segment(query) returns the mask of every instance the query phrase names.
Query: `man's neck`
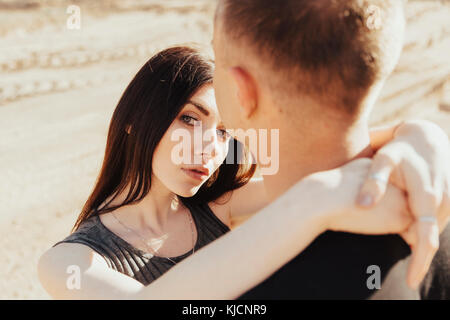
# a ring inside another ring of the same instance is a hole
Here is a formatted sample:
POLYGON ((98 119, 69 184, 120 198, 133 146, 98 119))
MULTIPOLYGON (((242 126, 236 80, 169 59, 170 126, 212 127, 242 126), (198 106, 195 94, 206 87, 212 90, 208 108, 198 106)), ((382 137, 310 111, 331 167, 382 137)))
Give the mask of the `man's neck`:
POLYGON ((374 154, 370 146, 369 128, 367 121, 360 121, 344 127, 337 121, 333 121, 318 123, 314 123, 314 128, 298 128, 298 126, 289 126, 280 129, 279 169, 277 174, 264 176, 264 181, 267 193, 271 201, 279 196, 304 177, 316 172, 330 170, 341 166, 357 158, 370 157, 374 154))

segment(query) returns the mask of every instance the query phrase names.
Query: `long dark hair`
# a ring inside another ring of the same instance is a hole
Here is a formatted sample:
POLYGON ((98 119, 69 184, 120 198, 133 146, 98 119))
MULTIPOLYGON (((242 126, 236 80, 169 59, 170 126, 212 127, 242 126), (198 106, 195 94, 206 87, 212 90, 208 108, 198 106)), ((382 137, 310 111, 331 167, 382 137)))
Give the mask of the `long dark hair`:
MULTIPOLYGON (((172 47, 156 54, 141 68, 124 92, 114 112, 110 123, 104 159, 95 187, 85 204, 72 230, 76 231, 81 223, 92 216, 110 212, 122 206, 138 202, 144 198, 150 190, 151 184, 152 160, 155 149, 165 133, 188 100, 203 86, 212 83, 214 66, 212 61, 202 56, 197 50, 187 47, 172 47), (129 184, 130 188, 126 198, 119 205, 109 206, 112 202, 129 184)), ((244 160, 249 157, 247 150, 236 140, 230 138, 229 152, 234 157, 233 161, 226 160, 202 186, 194 196, 187 198, 179 197, 183 203, 207 203, 218 200, 222 195, 246 184, 254 174, 257 165, 244 160)))

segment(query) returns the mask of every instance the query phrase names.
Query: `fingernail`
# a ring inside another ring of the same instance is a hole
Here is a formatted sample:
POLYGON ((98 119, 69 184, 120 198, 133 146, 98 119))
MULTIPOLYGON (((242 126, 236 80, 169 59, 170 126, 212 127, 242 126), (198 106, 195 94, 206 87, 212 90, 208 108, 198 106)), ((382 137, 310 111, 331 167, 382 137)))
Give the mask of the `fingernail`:
POLYGON ((370 195, 366 194, 359 196, 358 201, 359 205, 366 207, 368 207, 372 205, 373 203, 373 197, 370 195))

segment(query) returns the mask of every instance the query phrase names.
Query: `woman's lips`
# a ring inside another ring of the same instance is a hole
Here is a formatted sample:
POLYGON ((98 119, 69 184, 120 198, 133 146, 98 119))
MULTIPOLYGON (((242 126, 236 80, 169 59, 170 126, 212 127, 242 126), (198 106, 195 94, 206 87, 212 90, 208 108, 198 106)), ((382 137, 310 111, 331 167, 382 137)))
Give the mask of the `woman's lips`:
POLYGON ((208 176, 205 172, 196 171, 195 169, 186 169, 182 168, 183 171, 189 176, 194 179, 201 181, 205 180, 208 176))

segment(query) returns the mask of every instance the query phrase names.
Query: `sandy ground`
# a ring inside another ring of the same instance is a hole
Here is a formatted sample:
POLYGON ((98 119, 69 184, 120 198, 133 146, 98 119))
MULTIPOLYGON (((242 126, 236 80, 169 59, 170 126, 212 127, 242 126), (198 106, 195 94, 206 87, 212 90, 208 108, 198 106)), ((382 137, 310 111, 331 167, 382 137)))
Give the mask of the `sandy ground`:
MULTIPOLYGON (((82 206, 93 186, 103 155, 107 129, 112 112, 121 94, 135 73, 151 54, 171 44, 200 43, 207 49, 211 39, 214 4, 213 0, 86 1, 81 0, 76 2, 81 8, 81 30, 66 29, 66 9, 70 2, 61 0, 35 1, 0 0, 0 299, 49 299, 37 280, 36 266, 39 256, 53 244, 68 234, 82 206)), ((421 118, 433 120, 450 133, 450 4, 437 1, 412 1, 408 6, 408 35, 401 61, 385 88, 373 115, 373 124, 380 124, 400 119, 421 118)))

